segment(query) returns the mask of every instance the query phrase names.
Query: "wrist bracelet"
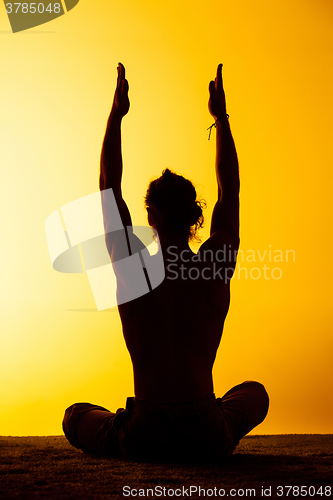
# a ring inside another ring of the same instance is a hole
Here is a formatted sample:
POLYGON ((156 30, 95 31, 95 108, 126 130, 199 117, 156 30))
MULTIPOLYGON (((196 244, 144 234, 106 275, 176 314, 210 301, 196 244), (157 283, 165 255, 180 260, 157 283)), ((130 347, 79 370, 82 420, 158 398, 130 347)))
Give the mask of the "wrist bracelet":
MULTIPOLYGON (((216 125, 219 120, 219 118, 217 118, 215 122, 209 127, 206 129, 209 130, 209 135, 208 140, 210 140, 211 132, 213 127, 217 128, 216 127, 216 125)), ((228 118, 226 119, 229 119, 229 114, 224 115, 228 118)))

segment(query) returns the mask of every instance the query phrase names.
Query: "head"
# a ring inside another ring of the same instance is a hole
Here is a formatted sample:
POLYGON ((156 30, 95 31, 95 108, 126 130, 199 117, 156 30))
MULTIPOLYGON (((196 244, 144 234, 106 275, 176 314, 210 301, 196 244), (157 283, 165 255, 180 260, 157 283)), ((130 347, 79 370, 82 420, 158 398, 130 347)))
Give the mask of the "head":
POLYGON ((160 237, 170 234, 176 234, 186 235, 188 239, 198 239, 196 235, 198 229, 203 226, 204 219, 202 209, 204 206, 204 202, 196 200, 196 191, 192 183, 183 177, 172 172, 167 168, 162 172, 162 176, 154 180, 149 184, 145 198, 145 204, 148 214, 148 221, 150 225, 156 229, 160 237))

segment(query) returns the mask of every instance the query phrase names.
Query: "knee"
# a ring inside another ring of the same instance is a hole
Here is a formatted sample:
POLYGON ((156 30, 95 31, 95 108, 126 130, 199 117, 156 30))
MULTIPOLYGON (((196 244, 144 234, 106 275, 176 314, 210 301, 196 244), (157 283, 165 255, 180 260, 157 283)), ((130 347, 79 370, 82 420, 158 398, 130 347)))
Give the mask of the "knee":
POLYGON ((65 410, 65 412, 62 423, 62 427, 65 434, 66 436, 66 433, 69 427, 70 427, 70 423, 72 419, 74 411, 75 405, 76 404, 73 404, 65 410))
POLYGON ((77 448, 81 448, 77 440, 76 435, 77 425, 79 420, 83 413, 85 413, 92 405, 88 403, 77 403, 72 405, 66 409, 62 423, 62 427, 65 435, 67 439, 73 446, 77 448))
POLYGON ((252 390, 264 399, 269 400, 269 398, 268 394, 264 385, 258 382, 254 381, 245 381, 243 384, 248 386, 249 389, 252 390))
POLYGON ((255 400, 257 411, 260 416, 262 422, 266 416, 268 412, 269 404, 269 398, 268 394, 264 385, 258 382, 254 381, 249 381, 244 384, 251 384, 251 391, 255 400))
POLYGON ((65 435, 68 441, 74 446, 76 446, 73 430, 73 423, 75 412, 75 404, 73 404, 65 410, 65 412, 62 423, 62 428, 65 435))

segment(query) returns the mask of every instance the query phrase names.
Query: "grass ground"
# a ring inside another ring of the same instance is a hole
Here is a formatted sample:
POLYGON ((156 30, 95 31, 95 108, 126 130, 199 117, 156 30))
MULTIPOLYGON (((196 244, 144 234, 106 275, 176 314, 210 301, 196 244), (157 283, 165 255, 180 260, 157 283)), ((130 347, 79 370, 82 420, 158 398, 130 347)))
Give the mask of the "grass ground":
POLYGON ((333 435, 276 435, 274 436, 249 436, 242 439, 233 456, 224 462, 205 465, 136 463, 119 459, 107 459, 86 455, 72 447, 63 436, 35 437, 0 437, 0 499, 14 498, 23 499, 43 498, 52 500, 83 499, 166 498, 219 498, 226 496, 237 498, 251 497, 290 498, 305 498, 326 499, 332 497, 333 471, 333 435))

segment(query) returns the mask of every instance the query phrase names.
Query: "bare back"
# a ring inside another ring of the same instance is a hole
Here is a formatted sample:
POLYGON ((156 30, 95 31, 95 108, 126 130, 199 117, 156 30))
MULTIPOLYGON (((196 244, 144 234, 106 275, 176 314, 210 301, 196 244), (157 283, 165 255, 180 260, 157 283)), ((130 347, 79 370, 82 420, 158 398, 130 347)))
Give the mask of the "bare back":
MULTIPOLYGON (((204 397, 213 393, 212 368, 221 338, 225 318, 228 311, 230 299, 230 289, 229 280, 224 280, 224 264, 204 261, 198 262, 194 253, 189 250, 182 254, 173 247, 172 256, 164 251, 166 275, 164 280, 157 288, 137 299, 118 306, 122 322, 124 336, 133 364, 136 398, 152 400, 186 400, 204 397), (179 257, 175 263, 177 253, 179 257)), ((209 245, 209 239, 205 244, 205 250, 209 245)))

